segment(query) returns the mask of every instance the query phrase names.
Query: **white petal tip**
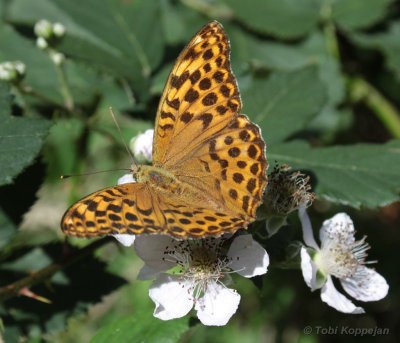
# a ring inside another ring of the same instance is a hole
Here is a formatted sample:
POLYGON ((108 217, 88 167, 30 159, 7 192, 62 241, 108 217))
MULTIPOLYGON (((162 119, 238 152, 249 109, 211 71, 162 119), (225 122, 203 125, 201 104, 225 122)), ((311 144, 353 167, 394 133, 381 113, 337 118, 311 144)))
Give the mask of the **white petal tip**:
POLYGON ((125 234, 114 234, 116 235, 112 235, 118 242, 127 247, 131 246, 134 242, 136 237, 135 235, 125 234))
POLYGON ((128 183, 132 183, 136 182, 135 179, 134 179, 132 174, 126 174, 124 175, 118 179, 118 185, 128 183))

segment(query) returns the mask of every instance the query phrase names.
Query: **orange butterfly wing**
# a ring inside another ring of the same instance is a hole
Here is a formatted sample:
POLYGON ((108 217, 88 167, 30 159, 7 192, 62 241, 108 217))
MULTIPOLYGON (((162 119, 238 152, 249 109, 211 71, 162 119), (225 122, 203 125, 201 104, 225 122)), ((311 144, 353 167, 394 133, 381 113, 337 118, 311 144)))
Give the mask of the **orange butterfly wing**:
POLYGON ((171 171, 178 180, 191 186, 210 200, 196 205, 196 198, 192 201, 174 194, 159 193, 147 183, 131 183, 108 188, 94 193, 73 204, 63 217, 62 228, 65 233, 75 236, 86 237, 113 234, 163 233, 180 238, 192 238, 208 236, 218 236, 226 232, 233 232, 255 220, 255 212, 261 201, 266 184, 266 170, 265 145, 258 127, 249 121, 245 115, 239 115, 241 103, 238 87, 230 66, 230 48, 229 41, 221 25, 214 21, 205 26, 198 32, 179 56, 166 84, 157 113, 153 146, 153 166, 171 171))
POLYGON ((233 232, 243 225, 243 220, 204 208, 188 206, 176 199, 157 194, 145 184, 135 183, 130 183, 104 189, 87 196, 71 206, 62 219, 62 230, 68 235, 80 237, 94 237, 103 235, 122 234, 149 234, 154 233, 167 234, 179 238, 196 238, 208 235, 219 235, 225 232, 233 232))

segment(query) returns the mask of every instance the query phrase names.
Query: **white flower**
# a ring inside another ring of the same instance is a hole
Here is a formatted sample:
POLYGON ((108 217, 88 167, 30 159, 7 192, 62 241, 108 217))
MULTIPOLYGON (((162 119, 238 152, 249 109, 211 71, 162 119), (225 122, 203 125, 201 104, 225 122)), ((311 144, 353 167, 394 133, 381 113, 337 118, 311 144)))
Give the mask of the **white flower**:
POLYGON ((354 298, 361 301, 378 301, 387 295, 389 286, 384 278, 373 269, 364 266, 370 262, 366 261, 367 251, 370 247, 365 241, 365 237, 358 241, 354 238, 355 233, 353 222, 347 214, 341 213, 324 222, 320 230, 321 248, 317 244, 312 233, 311 223, 304 207, 299 210, 299 216, 302 224, 304 240, 309 248, 301 247, 301 266, 304 279, 307 284, 312 290, 321 289, 321 299, 330 306, 341 312, 348 313, 365 313, 364 308, 356 306, 344 295, 337 291, 333 283, 332 276, 338 278, 345 291, 354 298))
POLYGON ((249 235, 236 236, 227 251, 224 244, 227 243, 227 238, 207 238, 203 239, 178 241, 166 236, 158 235, 138 236, 134 245, 138 255, 145 263, 138 276, 139 279, 147 279, 156 278, 149 290, 149 295, 156 305, 154 316, 163 320, 168 320, 185 316, 194 307, 198 317, 203 324, 217 326, 225 325, 236 311, 240 301, 240 295, 233 289, 225 287, 232 281, 230 274, 235 272, 247 278, 266 273, 269 262, 268 253, 249 235), (173 267, 172 273, 165 273, 173 267))
MULTIPOLYGON (((132 245, 134 243, 136 236, 131 234, 114 234, 110 236, 112 236, 118 240, 121 244, 128 247, 132 245)), ((118 184, 131 183, 136 182, 132 174, 125 174, 118 180, 118 184)))
POLYGON ((136 159, 141 163, 147 162, 152 160, 152 149, 154 130, 152 129, 148 129, 143 133, 136 136, 132 138, 129 144, 130 148, 132 151, 136 159))

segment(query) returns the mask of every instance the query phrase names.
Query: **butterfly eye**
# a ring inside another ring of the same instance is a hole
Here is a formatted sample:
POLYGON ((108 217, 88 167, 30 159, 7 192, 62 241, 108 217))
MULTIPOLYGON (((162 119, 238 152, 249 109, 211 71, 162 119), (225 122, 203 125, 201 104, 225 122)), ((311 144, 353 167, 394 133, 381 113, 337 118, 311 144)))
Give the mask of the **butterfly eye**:
POLYGON ((150 172, 149 177, 150 175, 150 179, 152 183, 160 183, 162 182, 162 178, 161 175, 155 172, 150 172))

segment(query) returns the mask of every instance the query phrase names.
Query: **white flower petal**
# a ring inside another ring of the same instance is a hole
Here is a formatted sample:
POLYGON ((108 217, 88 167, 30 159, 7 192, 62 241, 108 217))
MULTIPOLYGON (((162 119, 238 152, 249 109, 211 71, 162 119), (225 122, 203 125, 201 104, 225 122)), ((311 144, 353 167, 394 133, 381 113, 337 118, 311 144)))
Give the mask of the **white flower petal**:
POLYGON ((126 174, 124 175, 118 179, 118 184, 133 183, 137 181, 134 179, 132 174, 126 174))
POLYGON ((131 246, 134 242, 136 237, 135 235, 127 234, 113 234, 115 235, 110 235, 112 236, 117 240, 123 245, 127 247, 131 246))
POLYGON ((237 236, 232 243, 227 254, 228 257, 232 259, 232 263, 228 266, 239 274, 248 278, 267 273, 267 268, 269 264, 269 257, 266 251, 259 243, 254 240, 250 234, 237 236))
POLYGON ((303 239, 306 245, 315 249, 319 249, 319 248, 315 240, 313 233, 311 222, 306 210, 306 207, 302 205, 302 206, 299 207, 298 211, 298 215, 301 222, 303 234, 303 239))
POLYGON ((342 294, 338 292, 334 286, 332 279, 329 275, 325 284, 321 290, 321 299, 330 306, 341 312, 346 313, 350 313, 354 314, 365 313, 364 309, 360 307, 356 307, 349 299, 342 294))
POLYGON ((175 266, 176 262, 168 258, 169 256, 164 254, 168 247, 170 248, 167 250, 171 250, 171 245, 176 241, 170 237, 165 235, 141 235, 136 237, 134 245, 135 250, 137 254, 145 263, 149 267, 155 271, 165 271, 175 266))
POLYGON ((388 292, 389 287, 385 279, 378 273, 374 270, 370 268, 363 266, 359 266, 355 275, 351 278, 341 280, 341 283, 345 291, 354 298, 361 301, 375 301, 380 300, 386 296, 388 292))
POLYGON ((156 305, 154 312, 154 316, 163 320, 168 320, 183 317, 190 311, 193 306, 194 300, 192 294, 191 283, 182 279, 179 277, 166 274, 162 274, 154 281, 149 290, 149 295, 150 297, 156 305))
POLYGON ((153 129, 149 129, 144 132, 145 133, 140 134, 135 137, 132 138, 129 144, 130 147, 133 153, 138 160, 143 162, 152 160, 152 150, 154 131, 153 129))
POLYGON ((137 276, 137 279, 140 280, 148 280, 155 279, 159 274, 163 272, 164 271, 158 271, 153 269, 145 264, 140 270, 137 276))
POLYGON ((240 295, 235 290, 227 288, 216 283, 210 283, 203 297, 197 300, 195 307, 199 319, 204 325, 217 326, 225 325, 237 310, 240 300, 240 295))
POLYGON ((332 240, 341 244, 348 246, 354 243, 355 239, 354 236, 355 232, 353 223, 350 217, 345 213, 339 213, 324 222, 320 230, 320 239, 322 244, 322 248, 332 240))
POLYGON ((316 277, 317 269, 315 264, 312 260, 306 249, 307 248, 302 247, 301 250, 301 266, 303 277, 306 283, 311 289, 313 291, 317 288, 316 281, 316 277))

